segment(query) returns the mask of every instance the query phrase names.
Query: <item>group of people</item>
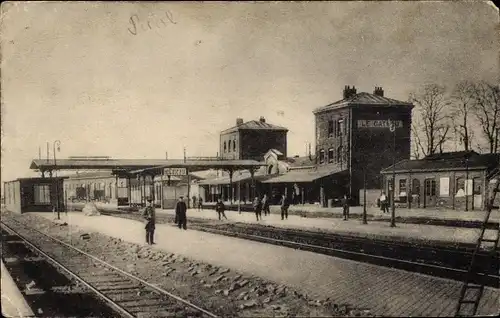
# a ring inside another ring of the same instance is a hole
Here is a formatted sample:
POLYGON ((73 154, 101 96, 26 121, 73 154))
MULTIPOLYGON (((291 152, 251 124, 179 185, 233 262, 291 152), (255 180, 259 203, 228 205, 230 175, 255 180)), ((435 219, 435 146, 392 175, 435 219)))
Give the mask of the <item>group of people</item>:
MULTIPOLYGON (((146 243, 150 245, 154 245, 155 218, 155 211, 151 198, 147 198, 147 205, 142 214, 145 220, 146 239, 146 243)), ((187 230, 187 206, 184 200, 183 196, 180 196, 175 208, 175 222, 180 229, 187 230)))
MULTIPOLYGON (((154 245, 155 217, 155 210, 151 199, 147 198, 147 205, 142 214, 145 220, 146 239, 146 243, 150 245, 154 245)), ((175 208, 175 222, 179 229, 187 230, 187 206, 182 195, 180 196, 175 208)), ((270 200, 266 193, 262 198, 256 197, 253 203, 253 206, 257 221, 262 220, 262 212, 264 212, 264 216, 270 215, 270 200)), ((288 219, 288 210, 290 205, 290 201, 286 195, 282 195, 280 200, 281 212, 281 220, 288 219)), ((219 220, 223 218, 228 219, 225 213, 225 206, 221 198, 219 199, 215 206, 215 210, 218 214, 219 220)), ((197 203, 198 210, 202 210, 202 199, 199 198, 196 203, 193 199, 193 206, 197 203)))
MULTIPOLYGON (((270 215, 270 201, 268 195, 264 194, 263 198, 255 197, 253 202, 253 206, 257 221, 262 220, 262 212, 264 212, 264 216, 270 215)), ((288 210, 290 205, 290 201, 286 195, 282 195, 280 200, 281 212, 281 220, 288 219, 288 210)))
POLYGON ((201 196, 198 197, 194 196, 192 198, 193 206, 192 204, 193 208, 197 208, 199 212, 203 210, 203 200, 201 196))

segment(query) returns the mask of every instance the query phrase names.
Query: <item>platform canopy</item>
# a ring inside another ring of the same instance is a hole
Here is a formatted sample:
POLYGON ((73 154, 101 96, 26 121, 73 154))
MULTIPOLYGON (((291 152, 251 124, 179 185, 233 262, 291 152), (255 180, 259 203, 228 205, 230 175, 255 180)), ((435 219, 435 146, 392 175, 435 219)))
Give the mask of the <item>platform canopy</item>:
POLYGON ((225 160, 217 158, 187 159, 114 159, 109 158, 103 159, 94 159, 62 159, 52 160, 36 159, 31 162, 30 169, 43 171, 60 170, 112 170, 115 172, 120 172, 134 174, 144 173, 161 174, 164 168, 187 168, 190 172, 195 171, 211 169, 231 170, 250 169, 257 169, 266 164, 253 160, 225 160))
POLYGON ((347 172, 347 169, 343 169, 338 165, 324 165, 326 166, 321 166, 310 169, 300 169, 292 170, 284 174, 279 175, 270 179, 262 181, 262 183, 309 183, 319 179, 343 172, 347 172))

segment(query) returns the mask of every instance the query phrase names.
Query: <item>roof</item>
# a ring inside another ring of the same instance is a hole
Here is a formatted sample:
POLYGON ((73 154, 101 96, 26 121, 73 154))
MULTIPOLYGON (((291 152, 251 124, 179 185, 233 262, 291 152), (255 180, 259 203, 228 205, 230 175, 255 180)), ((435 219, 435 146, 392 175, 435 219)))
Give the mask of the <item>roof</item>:
POLYGON ((394 106, 413 107, 413 104, 406 102, 393 99, 365 92, 361 92, 346 99, 343 99, 316 109, 312 112, 315 114, 333 109, 343 108, 345 107, 362 105, 363 106, 394 106))
POLYGON ((493 169, 500 166, 500 154, 479 154, 475 152, 451 152, 447 153, 437 154, 418 160, 403 160, 398 162, 393 166, 386 168, 381 171, 382 174, 392 173, 394 169, 397 172, 422 171, 443 171, 472 169, 493 169))
MULTIPOLYGON (((230 184, 230 181, 234 182, 232 183, 245 181, 251 179, 251 175, 249 171, 245 170, 243 171, 237 171, 233 173, 232 180, 228 177, 230 176, 226 175, 219 177, 213 178, 200 181, 198 184, 203 185, 213 185, 230 184)), ((265 169, 258 169, 254 174, 254 179, 258 181, 265 179, 272 176, 267 175, 265 169)))
POLYGON ((315 158, 312 156, 304 156, 300 157, 297 157, 287 158, 286 161, 291 169, 300 167, 313 166, 315 165, 315 158))
POLYGON ((98 172, 85 172, 81 173, 79 172, 75 174, 67 176, 71 179, 90 178, 94 178, 115 177, 112 175, 112 171, 102 171, 98 172))
POLYGON ((235 132, 241 130, 266 130, 279 131, 283 131, 287 132, 288 130, 287 128, 271 124, 257 120, 252 120, 230 128, 222 131, 221 133, 226 133, 235 132))
POLYGON ((57 179, 59 180, 68 179, 68 176, 55 176, 51 177, 26 177, 18 178, 13 180, 7 181, 2 182, 4 183, 21 182, 26 181, 47 181, 51 182, 51 180, 57 179))
POLYGON ((338 165, 334 164, 330 165, 318 166, 314 168, 310 169, 294 170, 290 171, 285 174, 274 177, 264 181, 261 183, 306 183, 314 181, 318 179, 332 175, 347 170, 342 168, 338 165))
POLYGON ((66 170, 102 169, 109 170, 127 170, 150 169, 161 169, 169 167, 185 167, 194 170, 205 170, 208 168, 231 168, 236 169, 256 167, 266 165, 254 160, 225 160, 221 159, 213 160, 194 160, 172 159, 104 159, 95 160, 95 159, 86 160, 78 159, 58 159, 56 163, 52 160, 34 159, 30 165, 30 169, 43 169, 47 170, 51 169, 66 170))

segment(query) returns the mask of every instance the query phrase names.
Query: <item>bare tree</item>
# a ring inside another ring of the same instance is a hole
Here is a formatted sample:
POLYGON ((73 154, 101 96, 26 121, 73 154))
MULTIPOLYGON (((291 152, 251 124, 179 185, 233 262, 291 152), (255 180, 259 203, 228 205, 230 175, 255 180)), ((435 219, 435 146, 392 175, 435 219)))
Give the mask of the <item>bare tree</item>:
POLYGON ((454 133, 459 140, 465 151, 471 150, 473 138, 473 131, 470 127, 470 117, 474 110, 475 101, 474 100, 474 84, 468 81, 464 81, 457 84, 452 95, 452 99, 451 116, 453 120, 454 133))
POLYGON ((445 143, 450 139, 449 133, 451 126, 451 118, 449 113, 450 103, 449 99, 445 96, 445 87, 434 84, 430 84, 424 86, 420 92, 411 94, 409 99, 415 106, 414 110, 416 114, 413 130, 414 134, 418 138, 414 138, 418 152, 425 156, 434 154, 438 152, 443 152, 445 143))
POLYGON ((473 113, 481 127, 481 131, 488 143, 490 153, 494 153, 499 151, 499 147, 500 115, 500 89, 499 87, 483 81, 472 86, 471 96, 474 102, 473 113))

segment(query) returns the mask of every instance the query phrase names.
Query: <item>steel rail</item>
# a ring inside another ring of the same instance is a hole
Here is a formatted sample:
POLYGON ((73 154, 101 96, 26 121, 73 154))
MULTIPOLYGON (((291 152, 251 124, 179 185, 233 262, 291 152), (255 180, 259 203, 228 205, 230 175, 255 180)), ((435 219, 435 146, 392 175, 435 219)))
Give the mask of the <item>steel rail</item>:
MULTIPOLYGON (((205 314, 206 315, 215 318, 219 317, 218 316, 204 309, 193 304, 188 301, 165 290, 144 280, 118 268, 82 250, 67 243, 49 235, 38 230, 27 226, 21 222, 14 219, 11 219, 20 224, 26 227, 55 241, 88 257, 134 280, 138 281, 144 285, 161 293, 205 314)), ((91 287, 93 291, 98 291, 91 287)), ((5 224, 2 220, 1 223, 5 224)), ((30 242, 29 244, 33 246, 30 242)), ((105 297, 108 299, 107 297, 103 295, 105 297)), ((84 284, 88 285, 87 283, 84 284)), ((113 302, 112 300, 109 301, 113 302)))
POLYGON ((27 239, 2 221, 0 221, 4 228, 6 228, 8 232, 10 232, 20 238, 24 243, 28 245, 37 252, 71 276, 78 281, 91 290, 98 296, 109 304, 117 311, 124 316, 130 318, 135 318, 135 316, 111 299, 98 290, 88 283, 78 275, 73 272, 65 266, 33 244, 27 239))

